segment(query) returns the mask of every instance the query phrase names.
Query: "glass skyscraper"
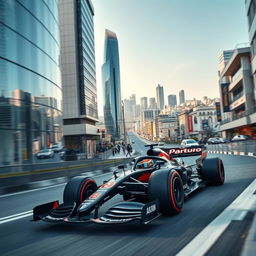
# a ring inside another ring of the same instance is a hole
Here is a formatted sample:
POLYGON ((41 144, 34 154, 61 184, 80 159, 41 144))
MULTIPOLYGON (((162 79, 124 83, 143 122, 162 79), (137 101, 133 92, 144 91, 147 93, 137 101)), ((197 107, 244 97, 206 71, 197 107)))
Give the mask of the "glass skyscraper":
POLYGON ((40 149, 49 147, 52 144, 60 141, 62 136, 62 130, 61 126, 62 118, 61 106, 62 94, 59 64, 59 56, 60 52, 59 47, 58 6, 58 1, 54 0, 10 0, 6 1, 0 1, 0 143, 0 165, 21 164, 33 162, 34 154, 40 149))
POLYGON ((160 110, 162 110, 164 107, 164 93, 163 86, 160 86, 158 83, 158 87, 157 85, 156 89, 157 105, 160 110))
POLYGON ((109 30, 105 30, 105 34, 104 63, 102 67, 103 96, 104 106, 104 117, 105 123, 108 133, 112 135, 112 139, 120 139, 121 127, 122 122, 121 109, 121 98, 120 75, 119 58, 118 41, 115 33, 109 30))
POLYGON ((179 93, 179 104, 181 104, 185 103, 185 94, 184 90, 180 90, 179 93))

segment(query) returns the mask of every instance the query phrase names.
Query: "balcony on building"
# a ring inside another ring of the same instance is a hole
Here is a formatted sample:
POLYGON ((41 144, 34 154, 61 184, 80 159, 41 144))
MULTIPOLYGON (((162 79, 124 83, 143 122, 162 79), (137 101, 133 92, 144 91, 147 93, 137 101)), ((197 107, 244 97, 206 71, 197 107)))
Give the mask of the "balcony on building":
POLYGON ((239 129, 242 127, 255 125, 256 121, 256 111, 254 95, 254 83, 252 78, 251 55, 251 47, 236 48, 231 58, 221 73, 221 79, 225 80, 229 83, 228 88, 229 104, 229 108, 230 112, 226 114, 226 118, 222 120, 221 125, 221 131, 227 131, 231 134, 234 133, 239 133, 239 129))

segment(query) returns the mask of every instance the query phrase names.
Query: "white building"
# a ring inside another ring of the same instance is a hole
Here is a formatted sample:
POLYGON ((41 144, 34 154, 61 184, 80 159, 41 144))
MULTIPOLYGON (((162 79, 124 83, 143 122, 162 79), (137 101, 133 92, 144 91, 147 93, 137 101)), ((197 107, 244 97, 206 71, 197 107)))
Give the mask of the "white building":
POLYGON ((192 117, 188 122, 188 126, 190 126, 188 129, 190 137, 191 136, 195 136, 199 138, 200 138, 206 134, 208 129, 208 131, 213 132, 211 133, 218 132, 218 124, 216 112, 216 107, 214 106, 200 106, 193 108, 193 111, 188 115, 192 117), (191 123, 192 120, 192 125, 191 123))

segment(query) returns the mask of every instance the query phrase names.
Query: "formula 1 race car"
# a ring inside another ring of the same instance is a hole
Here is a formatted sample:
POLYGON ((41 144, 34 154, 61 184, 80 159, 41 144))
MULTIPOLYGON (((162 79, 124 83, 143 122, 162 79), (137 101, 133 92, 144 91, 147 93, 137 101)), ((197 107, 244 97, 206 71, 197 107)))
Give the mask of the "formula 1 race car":
POLYGON ((54 223, 65 222, 84 222, 107 223, 125 223, 133 221, 138 221, 142 224, 146 224, 150 222, 161 215, 174 215, 179 213, 182 209, 184 198, 202 186, 209 185, 220 185, 224 184, 225 176, 223 163, 221 159, 217 158, 206 158, 206 153, 205 149, 201 147, 189 148, 176 148, 164 149, 156 148, 157 144, 151 144, 146 156, 142 156, 138 157, 133 160, 131 170, 125 170, 125 166, 119 166, 117 170, 113 172, 113 177, 99 186, 96 183, 91 177, 78 176, 73 178, 66 184, 63 195, 63 203, 59 205, 59 201, 55 201, 45 204, 37 206, 33 209, 33 220, 41 220, 54 223), (118 194, 123 195, 123 200, 109 208, 105 213, 99 215, 99 209, 104 203, 118 194), (184 165, 182 159, 176 159, 188 156, 195 156, 200 155, 195 164, 188 166, 184 165))

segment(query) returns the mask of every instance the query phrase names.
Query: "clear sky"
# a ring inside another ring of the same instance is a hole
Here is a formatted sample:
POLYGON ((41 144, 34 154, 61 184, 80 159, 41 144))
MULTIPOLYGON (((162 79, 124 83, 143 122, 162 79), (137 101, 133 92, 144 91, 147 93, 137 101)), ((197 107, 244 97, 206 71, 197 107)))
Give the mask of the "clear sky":
POLYGON ((92 0, 95 10, 95 44, 99 115, 103 114, 102 95, 101 66, 103 62, 104 40, 105 27, 115 32, 118 38, 121 76, 121 86, 122 98, 128 98, 131 94, 136 93, 138 103, 141 96, 156 97, 156 87, 158 83, 164 86, 165 101, 167 105, 167 95, 172 94, 178 95, 179 90, 184 89, 186 99, 201 98, 205 95, 209 97, 219 97, 217 72, 218 66, 218 57, 222 50, 234 49, 240 43, 248 43, 248 28, 244 0, 92 0))

